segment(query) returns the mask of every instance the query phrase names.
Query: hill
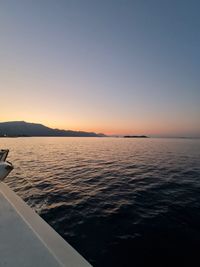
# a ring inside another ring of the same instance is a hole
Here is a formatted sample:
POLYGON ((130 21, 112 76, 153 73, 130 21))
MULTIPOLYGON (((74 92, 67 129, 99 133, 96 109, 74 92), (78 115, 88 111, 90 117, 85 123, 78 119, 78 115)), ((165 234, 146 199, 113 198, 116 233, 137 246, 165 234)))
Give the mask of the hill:
POLYGON ((99 134, 92 132, 77 131, 69 130, 63 130, 50 128, 44 125, 35 123, 30 123, 23 121, 12 121, 10 122, 6 122, 0 123, 0 136, 3 137, 7 136, 8 137, 30 136, 54 136, 83 137, 103 137, 106 135, 102 134, 99 134))
POLYGON ((148 136, 144 135, 128 135, 124 136, 124 138, 148 138, 148 136))

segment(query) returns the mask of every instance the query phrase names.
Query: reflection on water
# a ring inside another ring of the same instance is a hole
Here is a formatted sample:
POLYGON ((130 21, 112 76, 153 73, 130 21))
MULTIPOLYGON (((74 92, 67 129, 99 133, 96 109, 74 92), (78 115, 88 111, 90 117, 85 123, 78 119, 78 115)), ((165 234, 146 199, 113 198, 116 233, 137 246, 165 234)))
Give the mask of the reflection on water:
POLYGON ((174 261, 179 262, 178 266, 187 261, 191 264, 198 253, 200 241, 200 140, 166 139, 134 139, 112 138, 54 138, 30 138, 0 139, 0 148, 7 148, 11 150, 9 158, 15 165, 15 169, 7 179, 7 183, 58 232, 88 260, 95 266, 146 266, 152 263, 156 266, 173 266, 174 261))

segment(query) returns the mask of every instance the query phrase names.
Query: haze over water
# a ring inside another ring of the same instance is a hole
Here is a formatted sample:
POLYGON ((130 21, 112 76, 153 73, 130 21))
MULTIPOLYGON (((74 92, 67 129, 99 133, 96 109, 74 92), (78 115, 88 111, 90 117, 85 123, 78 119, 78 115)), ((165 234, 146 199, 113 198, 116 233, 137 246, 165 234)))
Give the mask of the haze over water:
POLYGON ((14 163, 15 169, 5 182, 32 207, 59 233, 87 259, 95 266, 148 266, 152 263, 156 266, 173 266, 176 261, 178 266, 185 263, 189 266, 194 266, 194 261, 198 254, 200 243, 200 167, 199 163, 200 155, 200 140, 186 139, 134 139, 112 138, 49 138, 26 138, 0 139, 0 148, 10 148, 9 160, 14 163))

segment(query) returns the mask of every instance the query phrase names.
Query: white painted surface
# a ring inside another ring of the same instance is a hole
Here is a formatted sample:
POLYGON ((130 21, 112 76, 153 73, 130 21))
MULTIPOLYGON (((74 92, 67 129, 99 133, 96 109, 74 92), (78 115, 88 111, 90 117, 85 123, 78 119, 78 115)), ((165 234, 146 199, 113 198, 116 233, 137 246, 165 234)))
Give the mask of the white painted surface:
POLYGON ((13 168, 12 164, 8 162, 0 161, 0 181, 3 181, 6 177, 12 170, 13 168))
POLYGON ((90 267, 92 266, 59 235, 29 207, 25 203, 22 199, 21 199, 10 189, 4 183, 0 183, 0 267, 59 267, 63 266, 70 267, 90 267))

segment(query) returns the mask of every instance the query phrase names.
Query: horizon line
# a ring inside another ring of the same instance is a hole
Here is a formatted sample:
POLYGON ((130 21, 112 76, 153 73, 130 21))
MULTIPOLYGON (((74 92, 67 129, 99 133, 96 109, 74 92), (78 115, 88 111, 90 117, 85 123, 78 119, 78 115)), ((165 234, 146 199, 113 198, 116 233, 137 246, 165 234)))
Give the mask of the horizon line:
POLYGON ((122 137, 127 135, 131 136, 135 135, 136 136, 140 136, 145 135, 149 137, 156 138, 171 138, 190 139, 199 139, 200 137, 200 136, 196 135, 195 136, 176 134, 169 134, 164 133, 160 134, 154 133, 143 133, 143 132, 135 134, 132 130, 132 132, 110 133, 106 133, 93 130, 94 131, 88 130, 78 130, 62 128, 53 127, 45 124, 46 123, 40 122, 31 122, 23 120, 11 120, 9 121, 0 121, 0 123, 4 123, 19 122, 27 123, 32 124, 39 124, 49 128, 54 129, 68 131, 77 131, 90 133, 103 134, 107 136, 108 137, 122 137))

